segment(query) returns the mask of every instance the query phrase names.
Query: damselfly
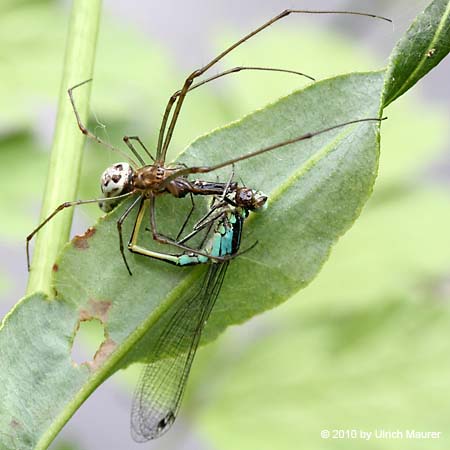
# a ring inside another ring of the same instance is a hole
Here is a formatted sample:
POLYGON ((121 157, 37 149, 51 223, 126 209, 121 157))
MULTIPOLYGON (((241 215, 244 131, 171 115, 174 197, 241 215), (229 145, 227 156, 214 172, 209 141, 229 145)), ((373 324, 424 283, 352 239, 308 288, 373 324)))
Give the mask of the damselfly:
MULTIPOLYGON (((159 437, 168 430, 176 418, 192 363, 205 325, 217 299, 230 261, 220 262, 209 261, 206 257, 192 253, 174 255, 150 252, 146 255, 181 266, 199 264, 209 262, 208 268, 201 281, 178 300, 179 307, 166 320, 152 351, 153 361, 144 368, 134 396, 131 417, 131 432, 134 440, 142 442, 159 437)), ((204 254, 220 257, 234 257, 239 250, 243 224, 250 211, 257 211, 265 206, 267 198, 264 194, 247 188, 239 188, 230 194, 225 191, 221 199, 215 199, 209 211, 194 227, 193 231, 185 240, 204 228, 213 225, 214 229, 210 240, 202 250, 204 254)))
MULTIPOLYGON (((102 189, 105 199, 81 200, 63 203, 38 226, 26 239, 28 268, 30 269, 29 246, 30 241, 39 230, 60 211, 68 207, 86 203, 99 203, 106 211, 126 197, 136 194, 136 198, 118 220, 119 246, 127 270, 131 273, 124 251, 122 232, 122 224, 134 208, 139 206, 137 217, 141 217, 142 211, 149 203, 150 226, 153 238, 157 242, 174 245, 184 251, 190 251, 216 261, 224 261, 220 257, 208 256, 198 249, 192 248, 159 232, 156 222, 156 198, 163 193, 169 193, 176 197, 191 195, 220 195, 225 187, 224 183, 215 183, 199 180, 192 181, 187 178, 191 174, 208 173, 275 149, 292 144, 347 125, 367 121, 378 121, 380 118, 365 118, 348 121, 304 134, 292 139, 265 147, 232 159, 210 166, 185 167, 180 165, 166 165, 166 156, 181 109, 187 93, 200 86, 229 74, 245 70, 288 72, 303 75, 299 72, 281 69, 258 67, 236 67, 217 74, 195 84, 194 81, 205 73, 236 48, 277 21, 292 14, 345 14, 370 17, 389 21, 391 20, 374 14, 349 11, 316 11, 287 9, 252 31, 230 46, 204 66, 191 73, 186 79, 182 88, 171 96, 166 107, 160 128, 155 157, 147 148, 138 136, 125 136, 123 139, 138 161, 130 160, 131 164, 119 163, 107 169, 102 178, 102 189), (152 163, 148 164, 134 146, 133 141, 138 143, 152 163)), ((86 81, 69 89, 69 95, 80 130, 89 138, 115 151, 121 151, 92 133, 81 121, 73 97, 73 90, 86 82, 86 81)), ((147 256, 140 246, 132 245, 131 238, 128 246, 129 250, 147 256)), ((234 184, 229 187, 231 193, 238 184, 234 184)), ((135 223, 134 229, 139 233, 139 224, 135 223)))

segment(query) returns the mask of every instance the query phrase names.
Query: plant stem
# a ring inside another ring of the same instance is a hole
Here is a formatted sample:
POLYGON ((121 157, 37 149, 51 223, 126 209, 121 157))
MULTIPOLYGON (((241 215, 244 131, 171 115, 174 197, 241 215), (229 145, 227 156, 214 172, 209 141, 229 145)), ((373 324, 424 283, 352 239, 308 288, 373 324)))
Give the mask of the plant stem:
MULTIPOLYGON (((67 38, 62 80, 60 88, 56 126, 53 141, 46 185, 41 212, 41 221, 54 211, 57 206, 66 201, 75 199, 77 193, 83 146, 85 139, 77 126, 74 114, 67 93, 68 88, 82 81, 92 78, 101 9, 101 0, 73 0, 70 22, 67 38)), ((73 212, 71 207, 60 213, 44 227, 37 235, 33 258, 27 289, 27 295, 39 291, 43 292, 50 297, 54 296, 52 285, 52 275, 54 263, 58 253, 68 240, 71 227, 73 212)), ((86 120, 90 93, 90 83, 76 93, 77 108, 82 120, 86 120)))

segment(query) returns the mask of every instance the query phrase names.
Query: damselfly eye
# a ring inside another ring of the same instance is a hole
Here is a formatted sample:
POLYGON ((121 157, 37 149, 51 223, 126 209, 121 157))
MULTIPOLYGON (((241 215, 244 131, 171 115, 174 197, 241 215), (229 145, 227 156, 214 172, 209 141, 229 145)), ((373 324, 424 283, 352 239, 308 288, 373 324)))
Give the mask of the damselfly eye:
MULTIPOLYGON (((113 198, 131 191, 132 187, 131 180, 132 180, 133 170, 129 164, 125 162, 120 162, 108 167, 103 173, 100 180, 102 192, 105 198, 113 198)), ((109 201, 99 202, 100 208, 106 212, 111 211, 119 202, 119 200, 116 201, 113 200, 109 201)))
POLYGON ((259 210, 259 209, 267 207, 267 204, 268 196, 263 193, 260 191, 253 191, 253 197, 252 202, 253 210, 259 210))

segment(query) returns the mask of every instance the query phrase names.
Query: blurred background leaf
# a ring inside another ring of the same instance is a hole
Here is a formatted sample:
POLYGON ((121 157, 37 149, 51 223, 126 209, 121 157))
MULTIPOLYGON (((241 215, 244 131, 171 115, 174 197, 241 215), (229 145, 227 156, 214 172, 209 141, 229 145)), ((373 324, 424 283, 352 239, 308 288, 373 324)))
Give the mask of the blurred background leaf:
MULTIPOLYGON (((239 358, 229 352, 227 357, 214 362, 227 369, 215 373, 213 382, 204 398, 199 418, 200 426, 218 449, 271 449, 276 445, 279 449, 310 448, 323 448, 324 442, 320 437, 321 429, 394 430, 443 430, 442 438, 436 441, 426 440, 426 449, 448 448, 449 440, 445 433, 449 408, 447 390, 450 365, 448 340, 442 340, 450 324, 450 318, 446 307, 434 303, 426 295, 419 304, 407 297, 381 297, 379 302, 342 312, 335 308, 322 308, 310 314, 297 315, 281 325, 267 329, 258 339, 243 345, 236 340, 234 346, 240 345, 239 358)), ((361 440, 342 439, 325 442, 332 448, 340 449, 357 448, 367 444, 369 448, 398 449, 424 449, 424 440, 375 440, 362 444, 361 440)))
POLYGON ((37 145, 29 133, 22 132, 5 136, 1 142, 1 161, 8 169, 3 176, 4 186, 0 191, 0 201, 7 214, 3 214, 0 223, 0 233, 2 237, 18 241, 22 241, 29 232, 29 224, 34 220, 38 213, 37 203, 42 195, 42 191, 44 183, 48 157, 44 151, 37 149, 37 145), (19 173, 21 182, 16 182, 19 173))

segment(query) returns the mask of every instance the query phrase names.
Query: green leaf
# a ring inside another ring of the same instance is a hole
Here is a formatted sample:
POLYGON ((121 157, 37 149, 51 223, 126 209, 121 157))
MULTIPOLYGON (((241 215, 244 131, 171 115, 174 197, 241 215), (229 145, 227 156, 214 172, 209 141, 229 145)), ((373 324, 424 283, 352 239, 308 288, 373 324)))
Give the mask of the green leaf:
MULTIPOLYGON (((251 219, 243 242, 259 241, 258 246, 232 263, 228 276, 234 283, 225 283, 221 298, 209 322, 206 334, 210 338, 231 323, 238 323, 285 300, 314 277, 328 256, 330 248, 355 220, 371 191, 376 172, 378 157, 377 126, 371 122, 319 136, 307 142, 236 164, 235 171, 247 185, 260 187, 270 198, 268 211, 251 219), (248 302, 249 292, 254 292, 255 300, 248 302), (269 174, 264 167, 271 167, 269 174), (240 286, 238 294, 234 286, 240 286)), ((187 284, 197 281, 197 275, 186 275, 200 270, 174 268, 139 256, 127 255, 134 275, 129 279, 119 254, 116 227, 117 219, 129 203, 125 203, 95 227, 95 233, 87 241, 90 247, 81 251, 76 247, 70 248, 62 257, 56 279, 56 288, 59 294, 83 306, 91 299, 111 300, 112 306, 108 318, 108 330, 114 342, 121 342, 158 308, 173 302, 173 290, 184 277, 187 284), (109 280, 107 284, 100 282, 105 278, 109 280), (102 274, 95 269, 102 266, 102 274), (128 308, 131 300, 134 308, 128 308), (149 289, 149 276, 152 281, 149 289)), ((216 131, 194 142, 179 160, 189 165, 198 162, 211 164, 245 152, 300 135, 308 130, 319 130, 328 125, 356 118, 377 116, 382 77, 381 72, 343 76, 312 85, 228 127, 216 131), (320 98, 328 98, 332 95, 335 100, 324 108, 317 107, 320 98), (316 105, 315 113, 311 114, 312 105, 316 105)), ((158 220, 160 229, 170 230, 181 223, 186 210, 180 212, 180 200, 165 198, 158 201, 158 220)), ((133 225, 133 217, 126 225, 124 235, 128 236, 133 225)), ((151 236, 140 236, 145 245, 152 246, 151 236)), ((228 179, 230 168, 223 172, 223 179, 228 179)))
MULTIPOLYGON (((132 279, 127 273, 119 254, 116 221, 127 204, 123 204, 103 219, 86 236, 75 239, 61 256, 55 267, 55 286, 59 300, 48 302, 37 295, 19 303, 3 325, 0 341, 4 361, 15 356, 13 349, 22 346, 29 350, 27 364, 6 366, 1 372, 12 383, 35 388, 32 414, 25 415, 21 401, 27 393, 9 389, 8 407, 0 415, 0 428, 10 431, 12 420, 25 424, 23 428, 15 427, 18 442, 47 442, 94 389, 115 371, 134 361, 151 358, 146 342, 158 331, 167 311, 175 305, 181 294, 197 281, 205 267, 181 269, 141 257, 127 255, 134 274, 132 279), (78 323, 89 318, 98 318, 105 326, 105 347, 90 369, 71 365, 69 347, 78 323), (59 381, 52 390, 35 382, 47 377, 47 351, 60 359, 54 363, 59 381), (31 337, 45 338, 49 336, 43 344, 35 345, 31 337), (51 321, 52 327, 40 322, 51 321), (31 377, 28 367, 34 367, 31 377)), ((378 164, 378 125, 371 122, 343 128, 236 165, 235 170, 246 184, 260 188, 270 195, 269 209, 249 221, 244 242, 260 241, 257 247, 231 263, 227 282, 205 332, 203 342, 213 338, 230 324, 241 322, 284 301, 312 280, 328 257, 332 245, 353 223, 372 190, 378 164)), ((210 163, 351 119, 378 116, 383 72, 345 75, 311 85, 229 126, 198 139, 180 158, 185 162, 210 163)), ((176 222, 180 223, 189 205, 167 197, 158 201, 158 222, 161 229, 173 229, 176 222)), ((133 221, 131 217, 125 228, 125 236, 130 233, 133 221)), ((145 245, 152 245, 150 236, 141 236, 145 245)), ((229 177, 229 169, 222 172, 224 179, 229 177)))
POLYGON ((386 82, 383 100, 383 105, 386 106, 409 89, 439 63, 450 52, 450 2, 446 0, 434 0, 415 20, 407 32, 398 43, 391 55, 386 77, 386 82))
POLYGON ((53 420, 60 414, 64 403, 68 402, 88 379, 90 374, 86 366, 76 367, 71 363, 70 348, 78 316, 73 305, 61 299, 50 301, 38 294, 24 299, 3 319, 0 342, 0 383, 2 390, 0 421, 0 447, 8 449, 31 449, 38 448, 38 441, 62 426, 53 420), (11 439, 15 446, 11 446, 11 439))

